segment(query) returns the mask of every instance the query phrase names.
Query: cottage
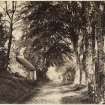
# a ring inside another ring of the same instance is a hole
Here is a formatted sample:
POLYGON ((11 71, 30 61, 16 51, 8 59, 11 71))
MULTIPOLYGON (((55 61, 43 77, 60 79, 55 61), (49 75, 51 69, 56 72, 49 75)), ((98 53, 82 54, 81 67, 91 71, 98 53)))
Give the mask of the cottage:
POLYGON ((36 80, 36 73, 35 68, 28 60, 23 57, 24 56, 18 55, 20 56, 16 56, 16 60, 25 67, 27 72, 28 72, 28 74, 27 78, 29 79, 36 80))

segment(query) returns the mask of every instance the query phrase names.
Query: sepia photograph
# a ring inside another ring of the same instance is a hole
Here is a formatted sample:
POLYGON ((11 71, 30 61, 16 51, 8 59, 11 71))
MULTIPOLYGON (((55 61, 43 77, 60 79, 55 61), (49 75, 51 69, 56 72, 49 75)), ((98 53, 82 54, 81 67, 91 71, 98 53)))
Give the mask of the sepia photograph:
POLYGON ((0 104, 105 104, 105 1, 8 1, 0 1, 0 104))

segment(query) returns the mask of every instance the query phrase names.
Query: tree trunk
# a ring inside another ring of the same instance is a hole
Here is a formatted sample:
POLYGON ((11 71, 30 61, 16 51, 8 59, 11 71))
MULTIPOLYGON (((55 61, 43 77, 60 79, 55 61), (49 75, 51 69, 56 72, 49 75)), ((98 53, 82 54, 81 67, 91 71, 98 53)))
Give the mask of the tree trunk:
POLYGON ((75 79, 74 83, 77 84, 87 85, 87 80, 88 76, 87 71, 86 58, 87 60, 86 56, 88 53, 88 40, 87 42, 88 38, 88 34, 87 36, 86 31, 84 31, 83 34, 82 42, 82 46, 79 46, 78 50, 79 49, 78 51, 75 51, 76 53, 75 52, 77 64, 77 68, 76 72, 75 79), (80 58, 80 54, 82 57, 83 58, 80 58), (82 52, 80 50, 81 48, 82 52))
POLYGON ((104 69, 104 64, 102 60, 103 58, 103 53, 104 41, 103 32, 104 34, 103 29, 103 28, 101 24, 101 17, 100 10, 97 16, 98 17, 97 20, 96 29, 97 47, 98 49, 96 49, 97 51, 98 50, 97 52, 97 56, 96 54, 97 59, 95 59, 95 56, 96 52, 95 54, 96 50, 95 52, 95 36, 93 36, 93 41, 92 39, 93 45, 93 49, 92 47, 93 51, 92 53, 93 55, 93 68, 95 68, 94 71, 94 77, 93 81, 94 81, 93 85, 94 89, 93 92, 94 90, 93 100, 92 98, 92 103, 100 103, 102 100, 103 102, 104 90, 103 86, 104 82, 104 77, 103 73, 104 69))
POLYGON ((12 42, 12 38, 13 26, 13 20, 11 20, 10 27, 10 33, 8 46, 7 57, 7 63, 5 64, 7 64, 5 68, 5 70, 7 70, 9 62, 10 57, 9 59, 10 55, 10 53, 12 42))
POLYGON ((89 93, 90 103, 94 103, 95 99, 95 93, 94 95, 95 91, 95 86, 96 88, 95 80, 96 82, 95 78, 96 80, 95 75, 95 59, 96 55, 95 50, 95 37, 96 39, 95 32, 95 25, 93 22, 91 26, 92 27, 91 38, 90 49, 91 47, 91 54, 92 62, 91 66, 92 64, 91 68, 91 72, 90 70, 88 75, 89 79, 88 84, 88 89, 89 93))
POLYGON ((82 84, 87 85, 88 83, 87 84, 88 80, 87 82, 88 79, 88 75, 87 62, 87 58, 89 51, 88 52, 89 48, 89 43, 90 39, 89 41, 89 36, 86 29, 84 30, 83 31, 83 43, 82 43, 84 47, 83 48, 83 53, 82 64, 83 76, 84 76, 83 79, 84 83, 82 84))
POLYGON ((82 84, 87 85, 87 81, 88 75, 87 69, 86 58, 87 53, 85 52, 84 51, 82 62, 82 70, 83 68, 82 73, 82 84))
POLYGON ((75 52, 76 60, 76 71, 75 75, 74 84, 81 84, 82 77, 82 73, 81 68, 80 58, 77 51, 75 51, 76 53, 75 52))
POLYGON ((98 29, 98 35, 97 33, 98 39, 98 51, 97 55, 98 53, 97 58, 98 56, 97 63, 97 69, 95 75, 96 73, 96 81, 97 89, 96 87, 97 93, 98 98, 97 96, 98 103, 99 101, 100 103, 103 99, 104 94, 103 96, 104 90, 103 91, 104 80, 104 74, 103 76, 104 68, 104 63, 102 59, 103 59, 103 54, 104 50, 103 52, 104 44, 104 40, 103 33, 103 29, 98 29))

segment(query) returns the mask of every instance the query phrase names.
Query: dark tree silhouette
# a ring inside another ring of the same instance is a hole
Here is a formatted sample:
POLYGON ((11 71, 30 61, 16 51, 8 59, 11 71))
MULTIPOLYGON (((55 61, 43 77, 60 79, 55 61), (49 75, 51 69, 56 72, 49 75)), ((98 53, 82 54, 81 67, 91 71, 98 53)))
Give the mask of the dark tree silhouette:
POLYGON ((3 16, 1 12, 0 14, 0 71, 3 71, 6 63, 6 50, 4 46, 6 42, 7 39, 5 27, 3 26, 5 26, 4 23, 3 18, 2 20, 3 16))

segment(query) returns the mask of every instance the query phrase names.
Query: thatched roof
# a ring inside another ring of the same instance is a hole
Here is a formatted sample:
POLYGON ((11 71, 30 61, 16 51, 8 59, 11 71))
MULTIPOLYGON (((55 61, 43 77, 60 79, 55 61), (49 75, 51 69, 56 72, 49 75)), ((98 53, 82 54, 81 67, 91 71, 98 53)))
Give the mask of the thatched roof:
POLYGON ((35 67, 26 59, 22 56, 16 56, 16 60, 25 67, 28 68, 25 70, 30 71, 35 71, 35 67))

